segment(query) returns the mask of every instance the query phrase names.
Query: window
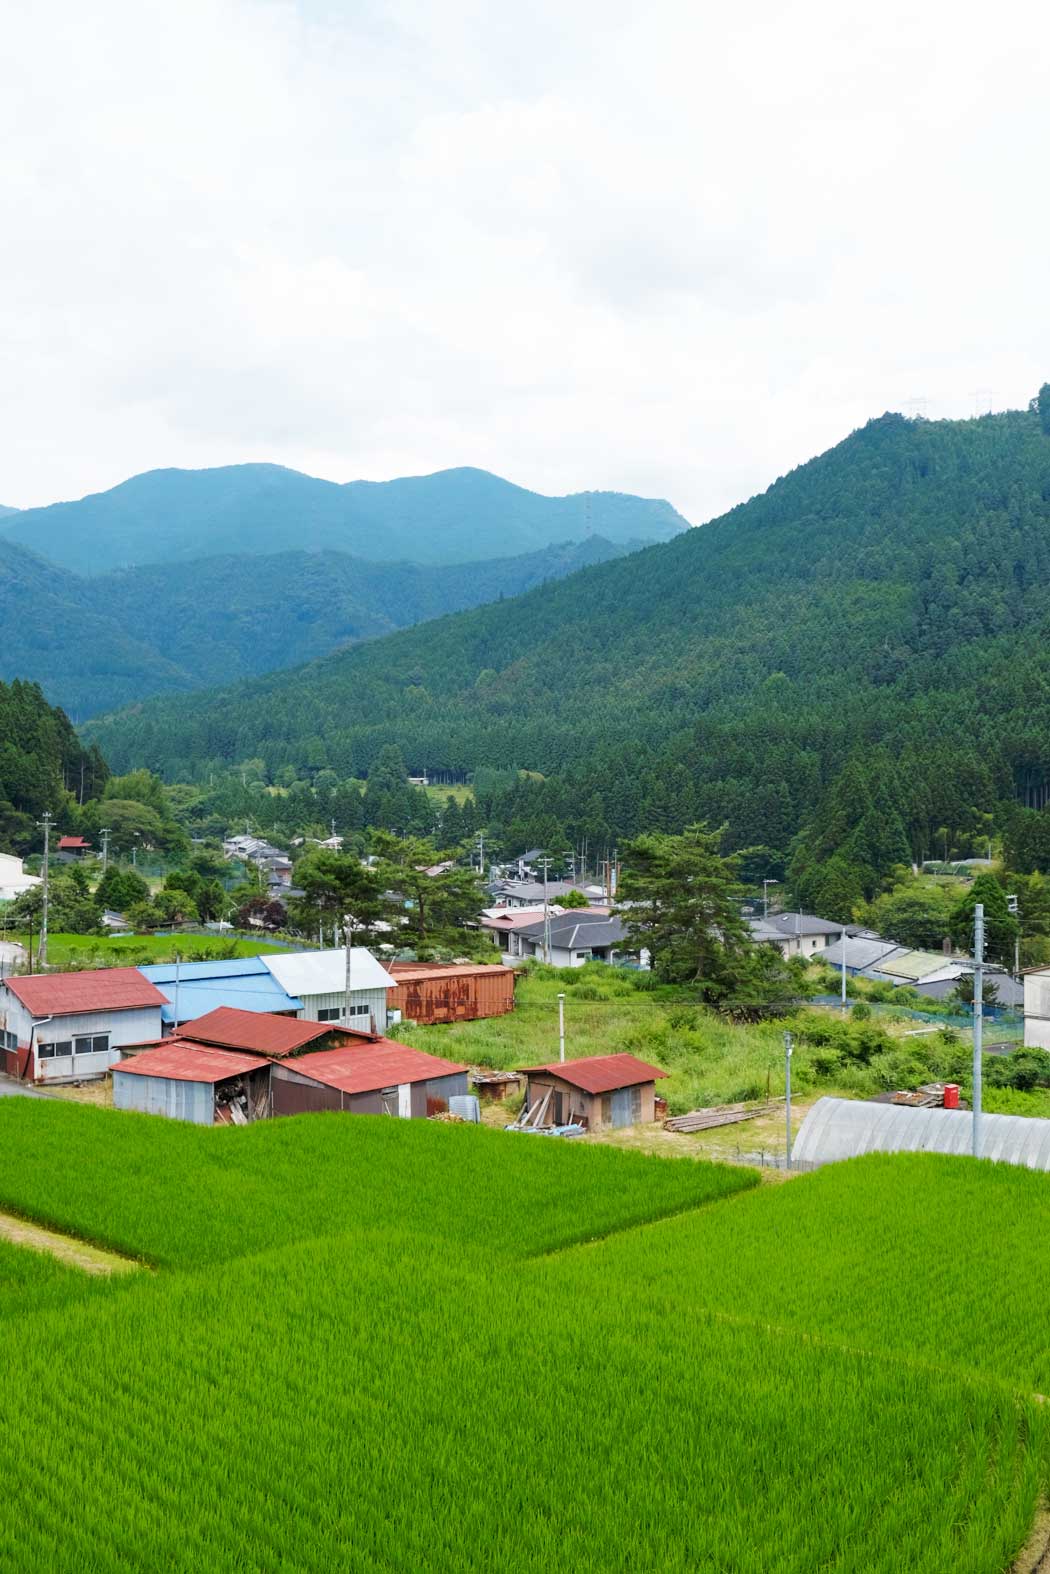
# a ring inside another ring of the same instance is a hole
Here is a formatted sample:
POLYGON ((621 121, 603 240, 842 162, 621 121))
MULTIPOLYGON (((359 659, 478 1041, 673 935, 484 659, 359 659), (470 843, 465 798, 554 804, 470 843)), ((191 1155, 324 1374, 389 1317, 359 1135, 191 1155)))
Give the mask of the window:
POLYGON ((40 1059, 49 1059, 70 1056, 73 1048, 71 1040, 65 1040, 38 1044, 38 1055, 40 1059))
MULTIPOLYGON (((341 1006, 336 1008, 320 1008, 317 1013, 317 1020, 321 1022, 338 1022, 344 1019, 344 1010, 341 1006)), ((370 1016, 370 1009, 368 1005, 352 1003, 350 1013, 351 1018, 362 1016, 370 1016)))
POLYGON ((108 1052, 109 1046, 109 1033, 99 1035, 78 1037, 73 1040, 73 1050, 76 1055, 108 1052))

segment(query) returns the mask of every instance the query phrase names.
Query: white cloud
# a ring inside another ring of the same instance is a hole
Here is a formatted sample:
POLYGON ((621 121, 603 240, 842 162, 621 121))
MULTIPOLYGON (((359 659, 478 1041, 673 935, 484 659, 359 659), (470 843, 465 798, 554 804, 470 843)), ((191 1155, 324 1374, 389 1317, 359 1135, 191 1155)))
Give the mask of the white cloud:
POLYGON ((850 9, 837 0, 758 0, 737 9, 670 0, 512 4, 474 0, 179 0, 57 0, 8 17, 0 127, 0 342, 3 348, 1 501, 27 505, 100 488, 150 466, 269 459, 342 480, 476 463, 546 491, 609 486, 665 495, 696 520, 728 507, 886 408, 925 395, 929 414, 968 414, 981 388, 1000 406, 1022 403, 1050 373, 1050 317, 1045 308, 1050 218, 1043 200, 1050 23, 1044 7, 1008 0, 994 11, 958 0, 850 9))

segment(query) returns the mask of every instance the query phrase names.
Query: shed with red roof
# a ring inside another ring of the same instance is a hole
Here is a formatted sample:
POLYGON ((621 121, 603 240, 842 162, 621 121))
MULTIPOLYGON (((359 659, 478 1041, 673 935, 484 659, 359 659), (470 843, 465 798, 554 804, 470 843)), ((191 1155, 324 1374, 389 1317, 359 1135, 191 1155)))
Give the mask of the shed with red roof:
POLYGON ((174 1038, 116 1063, 113 1068, 114 1107, 121 1109, 163 1115, 197 1124, 244 1124, 270 1114, 269 1070, 271 1063, 266 1057, 236 1053, 174 1038))
POLYGON ((668 1075, 665 1071, 626 1053, 588 1057, 562 1062, 556 1061, 526 1069, 524 1073, 527 1080, 525 1110, 534 1112, 533 1121, 537 1126, 560 1126, 580 1124, 591 1130, 649 1122, 655 1120, 655 1081, 668 1075))
POLYGON ((271 1065, 271 1093, 273 1114, 296 1114, 310 1111, 337 1110, 361 1114, 385 1114, 407 1118, 422 1118, 448 1110, 450 1097, 467 1094, 467 1068, 384 1038, 340 1049, 310 1053, 271 1065))

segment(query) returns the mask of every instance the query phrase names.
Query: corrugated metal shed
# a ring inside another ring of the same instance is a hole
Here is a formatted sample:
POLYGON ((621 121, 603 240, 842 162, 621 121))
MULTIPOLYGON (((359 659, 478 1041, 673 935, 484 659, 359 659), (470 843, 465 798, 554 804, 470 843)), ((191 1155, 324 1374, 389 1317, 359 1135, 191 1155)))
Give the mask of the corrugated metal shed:
POLYGON ((229 1007, 220 1007, 193 1021, 192 1036, 195 1042, 210 1044, 225 1050, 241 1050, 270 1057, 283 1057, 321 1039, 335 1038, 363 1044, 373 1042, 373 1035, 344 1028, 339 1024, 247 1011, 229 1007))
POLYGON ((523 1069, 523 1075, 548 1073, 573 1086, 593 1094, 601 1094, 667 1077, 666 1071, 644 1062, 628 1053, 604 1056, 597 1056, 562 1062, 557 1061, 523 1069))
POLYGON ((4 980, 6 986, 33 1016, 54 1016, 163 1006, 164 998, 139 968, 104 968, 76 972, 30 976, 12 976, 4 980))
POLYGON ((466 1067, 427 1054, 389 1040, 380 1040, 374 1043, 358 1047, 303 1055, 289 1064, 294 1072, 350 1094, 362 1093, 382 1088, 431 1080, 466 1072, 466 1067))
POLYGON ((268 1066, 269 1060, 262 1057, 235 1053, 196 1043, 192 1040, 176 1039, 118 1062, 113 1068, 114 1075, 123 1074, 150 1076, 172 1080, 212 1084, 268 1066))
MULTIPOLYGON (((904 948, 889 940, 860 937, 847 937, 845 944, 845 959, 847 972, 854 972, 871 966, 894 953, 903 954, 904 948)), ((836 942, 814 953, 812 960, 837 968, 842 965, 842 942, 836 942)))
MULTIPOLYGON (((820 1165, 874 1152, 922 1151, 966 1155, 972 1152, 972 1118, 969 1112, 932 1108, 915 1108, 823 1097, 809 1110, 793 1146, 793 1159, 801 1165, 820 1165)), ((1038 1170, 1050 1170, 1050 1120, 985 1113, 982 1117, 982 1150, 985 1158, 1038 1170)))
MULTIPOLYGON (((223 1005, 254 1012, 296 1012, 302 1008, 302 1001, 285 991, 259 956, 225 961, 181 962, 178 971, 178 1022, 193 1021, 223 1005)), ((139 970, 157 986, 166 1000, 162 1008, 162 1019, 167 1022, 175 1022, 175 968, 173 964, 149 964, 139 970)))

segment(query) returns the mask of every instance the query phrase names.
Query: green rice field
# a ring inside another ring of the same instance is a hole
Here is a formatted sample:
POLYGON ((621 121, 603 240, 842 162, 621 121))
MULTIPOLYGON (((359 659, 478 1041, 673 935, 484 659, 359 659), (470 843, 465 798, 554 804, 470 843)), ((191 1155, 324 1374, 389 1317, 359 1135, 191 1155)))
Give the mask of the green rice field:
POLYGON ((158 1269, 102 1282, 0 1241, 0 1318, 8 1324, 0 1441, 9 1469, 0 1499, 0 1570, 541 1570, 670 1569, 752 1574, 785 1571, 1007 1571, 1028 1534, 1047 1482, 1050 1344, 1045 1317, 1050 1177, 958 1159, 873 1157, 760 1189, 752 1172, 474 1128, 323 1114, 215 1130, 58 1102, 0 1099, 0 1207, 138 1256, 158 1269))

